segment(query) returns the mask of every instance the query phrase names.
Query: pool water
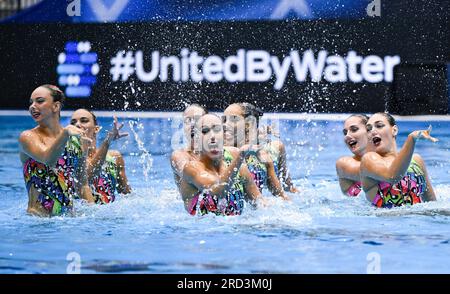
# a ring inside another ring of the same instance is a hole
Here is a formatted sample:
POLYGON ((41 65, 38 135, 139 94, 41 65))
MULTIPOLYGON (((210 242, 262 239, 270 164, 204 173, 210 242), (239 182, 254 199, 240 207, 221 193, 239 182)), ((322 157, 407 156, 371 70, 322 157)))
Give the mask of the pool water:
MULTIPOLYGON (((288 164, 294 181, 302 192, 298 194, 290 194, 293 202, 285 202, 268 195, 270 206, 259 210, 246 209, 243 215, 235 217, 216 217, 212 215, 193 217, 187 214, 175 186, 169 162, 170 153, 180 137, 180 120, 167 118, 124 118, 129 137, 113 144, 113 148, 121 151, 125 158, 128 177, 134 193, 125 197, 118 197, 112 205, 92 206, 76 201, 76 217, 37 218, 26 214, 27 196, 21 171, 17 139, 21 131, 34 127, 34 122, 28 116, 0 116, 0 239, 0 273, 60 273, 73 272, 74 261, 81 261, 81 273, 372 273, 450 273, 450 139, 450 121, 434 121, 432 135, 440 139, 439 143, 419 142, 415 150, 424 158, 438 198, 436 202, 391 209, 375 209, 363 197, 349 198, 341 195, 333 165, 338 157, 349 154, 342 140, 342 121, 280 120, 279 127, 288 152, 288 164)), ((411 130, 428 128, 427 122, 400 121, 399 147, 411 130)), ((99 118, 103 137, 111 122, 111 118, 99 118)), ((63 117, 63 123, 68 124, 68 117, 63 117)))

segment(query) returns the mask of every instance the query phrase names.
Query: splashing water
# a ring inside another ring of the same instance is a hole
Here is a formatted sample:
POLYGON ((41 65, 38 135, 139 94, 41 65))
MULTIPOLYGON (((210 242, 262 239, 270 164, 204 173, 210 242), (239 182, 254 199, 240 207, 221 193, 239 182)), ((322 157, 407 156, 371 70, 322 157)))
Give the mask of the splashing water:
POLYGON ((142 171, 144 176, 144 179, 147 183, 149 178, 149 173, 151 169, 153 162, 152 156, 151 155, 144 145, 138 134, 138 131, 142 133, 144 132, 144 126, 143 124, 138 122, 139 121, 129 121, 129 126, 133 134, 133 135, 138 147, 138 150, 142 152, 139 159, 139 163, 140 163, 142 167, 142 171), (137 130, 136 132, 135 128, 136 126, 137 130))
MULTIPOLYGON (((65 273, 68 265, 66 258, 70 252, 76 252, 81 257, 81 273, 266 273, 366 273, 368 254, 375 252, 381 255, 381 273, 450 273, 450 239, 447 232, 450 219, 449 144, 449 122, 433 123, 433 132, 441 141, 437 145, 417 144, 417 151, 426 160, 438 200, 433 202, 391 209, 378 209, 371 206, 363 197, 351 198, 341 195, 334 169, 334 160, 348 152, 341 140, 341 122, 318 122, 280 121, 280 132, 286 145, 290 172, 301 194, 289 194, 293 202, 287 202, 274 198, 265 192, 270 206, 255 210, 246 206, 243 215, 236 217, 218 217, 211 215, 193 217, 187 214, 173 180, 169 161, 171 136, 175 130, 170 128, 172 122, 164 119, 144 119, 131 121, 127 124, 134 137, 123 151, 129 180, 133 190, 130 195, 120 196, 111 205, 90 205, 76 200, 76 217, 37 218, 25 214, 27 201, 19 160, 9 155, 18 153, 17 138, 20 131, 33 126, 31 119, 8 117, 8 128, 0 116, 0 129, 4 135, 0 142, 0 193, 2 200, 0 211, 0 273, 65 273), (131 173, 132 169, 142 170, 143 175, 131 173)), ((399 142, 401 146, 408 132, 423 126, 419 122, 400 123, 399 142)), ((98 123, 103 124, 111 121, 100 118, 98 123)))

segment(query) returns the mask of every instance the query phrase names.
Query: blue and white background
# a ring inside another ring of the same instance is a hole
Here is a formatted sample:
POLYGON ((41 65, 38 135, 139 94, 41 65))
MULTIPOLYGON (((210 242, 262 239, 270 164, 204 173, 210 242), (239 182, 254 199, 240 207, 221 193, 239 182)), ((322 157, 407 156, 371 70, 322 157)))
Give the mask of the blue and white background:
POLYGON ((6 21, 11 22, 111 22, 154 21, 181 20, 252 20, 305 19, 362 18, 367 16, 366 8, 370 2, 369 0, 92 0, 91 0, 45 0, 6 21), (67 6, 75 15, 69 17, 67 6))

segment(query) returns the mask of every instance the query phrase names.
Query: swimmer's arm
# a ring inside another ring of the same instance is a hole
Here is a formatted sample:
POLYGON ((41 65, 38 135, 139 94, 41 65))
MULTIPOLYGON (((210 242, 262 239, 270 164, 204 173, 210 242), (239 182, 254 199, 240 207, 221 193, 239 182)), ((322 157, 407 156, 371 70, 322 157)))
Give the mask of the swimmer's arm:
POLYGON ((184 151, 177 150, 173 152, 171 156, 171 166, 173 170, 174 173, 181 177, 182 177, 182 174, 185 164, 190 161, 188 155, 187 157, 184 151))
POLYGON ((185 166, 182 174, 182 178, 195 187, 200 191, 207 189, 211 192, 212 195, 216 195, 220 198, 225 197, 232 185, 232 178, 237 175, 238 169, 234 170, 234 168, 230 170, 229 168, 219 176, 214 175, 207 171, 202 163, 195 161, 189 161, 185 166))
POLYGON ((387 166, 380 155, 374 152, 369 152, 364 155, 361 161, 361 176, 371 178, 377 181, 384 181, 389 183, 394 184, 398 182, 402 179, 406 172, 408 168, 411 161, 414 150, 415 140, 412 135, 409 135, 402 148, 393 161, 391 165, 387 166))
POLYGON ((119 170, 118 183, 117 191, 122 194, 127 194, 131 193, 131 188, 128 182, 128 180, 125 171, 125 162, 122 155, 118 151, 114 151, 113 155, 116 159, 116 163, 119 170))
POLYGON ((361 163, 357 161, 350 157, 340 157, 336 162, 336 171, 339 178, 340 179, 344 179, 354 181, 352 182, 360 181, 360 171, 361 163))
POLYGON ((85 200, 89 203, 94 203, 95 201, 95 197, 93 196, 91 188, 86 183, 79 188, 80 192, 79 191, 80 198, 85 200))
POLYGON ((339 183, 341 190, 342 193, 346 195, 347 195, 349 188, 356 182, 347 179, 341 178, 339 178, 339 183))
POLYGON ((89 178, 90 181, 96 173, 97 174, 101 172, 101 168, 104 163, 111 143, 113 139, 111 134, 109 132, 105 139, 102 143, 100 147, 96 150, 95 154, 91 158, 87 160, 86 172, 89 178))
POLYGON ((431 183, 428 172, 427 171, 425 163, 419 154, 414 154, 414 158, 416 162, 420 165, 421 169, 423 170, 426 181, 427 188, 425 192, 424 193, 425 199, 423 200, 428 201, 436 201, 436 198, 434 190, 431 184, 431 183))
POLYGON ((244 188, 245 188, 246 195, 247 199, 254 203, 257 200, 262 198, 262 196, 258 188, 252 178, 246 164, 243 164, 240 169, 240 173, 243 178, 245 182, 244 188))
POLYGON ((114 121, 112 129, 108 132, 106 137, 102 144, 98 149, 92 158, 88 161, 87 170, 88 175, 90 181, 93 176, 101 171, 101 168, 105 161, 111 142, 118 139, 128 136, 128 133, 119 133, 123 126, 123 123, 119 123, 115 115, 113 118, 114 121))
POLYGON ((271 160, 270 155, 263 151, 261 151, 260 156, 262 162, 264 162, 267 170, 268 182, 268 187, 271 193, 275 196, 280 197, 285 200, 286 200, 290 199, 284 194, 284 191, 277 176, 275 172, 274 165, 273 161, 271 160))
POLYGON ((357 161, 350 157, 342 157, 337 160, 336 165, 336 171, 338 176, 339 182, 340 187, 343 194, 347 194, 348 189, 354 184, 354 182, 360 181, 360 170, 361 164, 357 161))
POLYGON ((286 150, 284 145, 280 140, 279 142, 279 151, 280 157, 279 155, 280 171, 280 182, 285 182, 281 184, 283 184, 285 191, 289 191, 294 193, 298 192, 297 188, 294 185, 290 176, 289 171, 287 167, 287 159, 286 150))
POLYGON ((54 142, 51 146, 47 146, 41 143, 37 135, 30 131, 26 131, 22 132, 19 138, 19 142, 21 149, 23 153, 39 162, 46 164, 44 165, 52 166, 56 165, 58 159, 64 151, 66 144, 69 138, 69 132, 66 128, 64 131, 59 134, 54 142))
POLYGON ((95 202, 95 198, 92 193, 91 189, 89 185, 88 176, 86 172, 87 160, 87 154, 88 153, 84 152, 83 153, 80 159, 79 158, 79 163, 75 171, 75 187, 77 194, 80 198, 85 200, 89 203, 93 203, 95 202))

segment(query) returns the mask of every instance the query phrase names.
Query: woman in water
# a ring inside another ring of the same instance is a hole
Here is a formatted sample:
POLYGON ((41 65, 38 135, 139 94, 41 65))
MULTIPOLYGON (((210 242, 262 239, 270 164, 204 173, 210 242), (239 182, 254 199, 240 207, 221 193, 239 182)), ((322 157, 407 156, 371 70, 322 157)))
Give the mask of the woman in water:
POLYGON ((186 163, 183 169, 180 181, 180 192, 185 205, 185 209, 192 215, 200 214, 213 213, 217 215, 237 215, 241 214, 246 200, 254 203, 256 200, 260 199, 261 195, 252 178, 249 171, 244 163, 244 158, 249 154, 254 152, 248 145, 241 148, 228 147, 224 148, 223 143, 223 126, 221 120, 218 116, 211 114, 206 114, 198 120, 194 131, 196 138, 201 144, 198 155, 198 160, 192 160, 186 163))
POLYGON ((285 146, 283 142, 279 139, 280 135, 273 130, 271 126, 267 125, 268 126, 260 126, 258 135, 259 137, 259 142, 264 145, 264 150, 271 156, 274 166, 275 172, 280 182, 283 187, 284 191, 295 193, 299 192, 292 181, 287 165, 287 159, 285 146), (271 135, 278 139, 275 140, 271 140, 271 135))
POLYGON ((60 112, 64 102, 64 93, 54 85, 42 85, 34 90, 31 95, 29 110, 33 119, 38 125, 34 128, 22 132, 19 138, 20 150, 20 158, 23 164, 23 173, 29 199, 27 213, 39 216, 54 216, 73 211, 73 198, 78 195, 84 197, 82 186, 86 184, 83 168, 85 159, 82 151, 80 139, 85 143, 84 131, 71 125, 62 128, 60 121, 60 112))
POLYGON ((435 142, 438 140, 430 136, 431 129, 419 131, 415 131, 409 134, 401 150, 397 153, 396 137, 398 133, 398 127, 393 117, 386 113, 375 113, 368 121, 367 125, 369 144, 373 144, 374 152, 368 152, 362 157, 361 164, 361 178, 364 191, 368 200, 378 207, 389 207, 407 205, 411 205, 425 201, 432 201, 436 200, 435 194, 430 181, 423 159, 417 154, 413 153, 416 142, 420 139, 425 139, 435 142))
POLYGON ((351 156, 345 156, 338 159, 336 163, 336 169, 339 180, 340 188, 344 194, 353 197, 358 196, 362 189, 360 178, 360 170, 361 158, 366 152, 368 145, 368 135, 366 127, 368 116, 360 114, 353 114, 344 121, 344 127, 343 131, 344 137, 344 141, 349 150, 355 155, 351 156))
POLYGON ((115 140, 119 139, 129 134, 119 132, 123 125, 118 123, 117 119, 115 116, 112 130, 108 132, 100 148, 96 147, 97 139, 97 135, 100 130, 96 117, 93 112, 85 109, 78 109, 73 114, 71 118, 70 124, 84 131, 87 138, 92 141, 87 153, 86 172, 88 177, 89 189, 85 195, 90 195, 85 199, 89 202, 93 202, 101 204, 105 204, 115 201, 115 191, 126 195, 132 191, 128 183, 125 171, 125 162, 120 152, 115 150, 109 150, 110 144, 115 140))
POLYGON ((192 104, 186 108, 183 113, 183 128, 184 134, 187 144, 186 148, 179 149, 174 151, 171 156, 171 165, 174 175, 176 184, 179 189, 180 185, 180 181, 182 176, 183 169, 186 163, 192 160, 198 160, 198 149, 195 145, 194 138, 194 131, 195 125, 199 118, 208 112, 201 106, 197 104, 192 104))
MULTIPOLYGON (((223 118, 224 122, 224 139, 225 146, 241 147, 248 144, 258 144, 258 137, 259 117, 262 116, 262 112, 250 103, 235 103, 230 105, 225 109, 223 118)), ((274 163, 270 155, 265 150, 261 149, 255 154, 251 154, 246 157, 245 161, 256 185, 262 193, 263 188, 267 186, 273 195, 286 199, 290 199, 284 193, 284 191, 275 172, 274 163)))

